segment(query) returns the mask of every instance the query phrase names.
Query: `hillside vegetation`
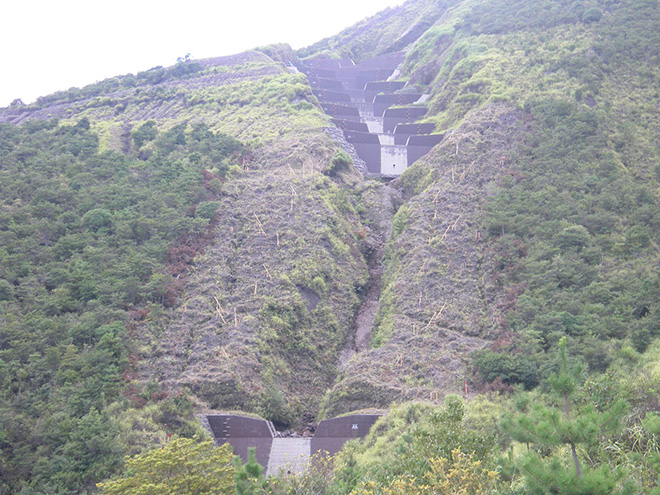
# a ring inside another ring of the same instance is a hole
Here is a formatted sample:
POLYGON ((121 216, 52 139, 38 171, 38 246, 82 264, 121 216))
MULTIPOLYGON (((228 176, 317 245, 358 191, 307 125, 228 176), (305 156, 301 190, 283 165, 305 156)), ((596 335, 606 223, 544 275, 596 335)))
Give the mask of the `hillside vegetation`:
POLYGON ((351 327, 351 320, 367 275, 363 256, 368 237, 356 210, 355 194, 341 187, 359 180, 347 159, 321 130, 324 121, 304 80, 262 54, 255 52, 227 59, 182 62, 170 69, 155 69, 162 79, 151 82, 148 75, 128 76, 44 98, 31 106, 6 108, 4 118, 19 124, 1 124, 2 181, 0 303, 2 311, 0 433, 4 493, 76 492, 94 489, 94 483, 121 469, 124 455, 164 441, 166 431, 188 436, 202 433, 192 406, 245 408, 289 424, 304 414, 315 416, 314 401, 324 392, 351 327))
POLYGON ((204 434, 194 414, 227 409, 259 414, 282 428, 299 428, 322 418, 364 408, 392 408, 368 437, 306 475, 246 482, 255 467, 236 467, 241 493, 311 493, 344 494, 451 493, 469 486, 470 493, 658 493, 660 455, 658 341, 660 334, 660 9, 657 0, 411 0, 295 53, 286 45, 273 45, 235 56, 196 61, 185 59, 173 66, 122 76, 0 110, 0 295, 0 495, 96 493, 96 482, 126 474, 124 459, 164 443, 168 432, 185 438, 204 434), (392 184, 363 179, 333 136, 305 77, 289 67, 300 59, 348 56, 357 61, 401 49, 407 54, 398 76, 429 96, 427 117, 446 138, 392 184), (355 349, 356 318, 382 268, 382 285, 368 349, 355 349))
POLYGON ((336 387, 337 401, 354 400, 362 406, 377 401, 384 405, 395 397, 429 398, 440 389, 458 390, 466 375, 446 346, 456 347, 455 358, 464 360, 470 353, 461 348, 463 338, 497 339, 493 345, 471 340, 468 347, 477 351, 475 387, 500 378, 507 384, 537 385, 547 371, 546 355, 563 335, 572 337, 574 349, 593 371, 604 372, 620 351, 631 347, 639 353, 660 333, 658 278, 658 151, 658 46, 653 33, 660 20, 655 2, 586 3, 560 2, 465 2, 450 9, 410 50, 402 73, 431 94, 428 120, 436 123, 438 130, 452 130, 451 136, 404 174, 399 183, 409 201, 399 210, 386 256, 385 285, 375 328, 373 357, 364 353, 336 387), (453 379, 442 372, 448 368, 458 370, 453 379), (444 366, 428 364, 442 358, 444 366))

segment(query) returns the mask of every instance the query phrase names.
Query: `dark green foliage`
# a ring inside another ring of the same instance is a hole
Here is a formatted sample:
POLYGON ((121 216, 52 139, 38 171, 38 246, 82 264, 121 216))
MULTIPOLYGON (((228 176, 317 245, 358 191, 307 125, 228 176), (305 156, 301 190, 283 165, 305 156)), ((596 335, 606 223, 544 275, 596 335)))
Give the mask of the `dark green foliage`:
MULTIPOLYGON (((4 485, 1 493, 40 493, 77 493, 121 469, 125 449, 116 426, 105 410, 123 403, 130 372, 128 363, 133 344, 127 309, 145 315, 155 310, 153 304, 170 305, 176 302, 178 287, 175 277, 184 273, 186 259, 176 245, 179 238, 191 239, 205 231, 210 215, 194 216, 199 202, 203 211, 211 212, 217 192, 205 187, 213 175, 206 167, 224 168, 244 150, 238 141, 199 128, 189 129, 185 124, 159 135, 152 124, 140 126, 141 139, 153 140, 153 155, 146 162, 113 152, 98 153, 98 138, 90 129, 90 121, 83 119, 73 126, 33 121, 21 127, 0 126, 0 304, 0 469, 4 485), (195 161, 188 158, 193 151, 199 156, 195 161)), ((183 434, 193 434, 181 421, 192 409, 162 402, 162 420, 183 434)))
POLYGON ((603 13, 599 8, 592 8, 585 11, 582 16, 582 22, 586 23, 586 24, 599 21, 602 17, 603 13))
MULTIPOLYGON (((203 76, 223 84, 193 92, 168 82, 197 75, 203 68, 185 56, 173 68, 162 67, 55 94, 26 107, 15 101, 12 111, 68 106, 73 124, 33 120, 20 127, 0 126, 0 494, 80 493, 121 469, 122 456, 127 447, 119 427, 124 412, 156 402, 153 422, 190 436, 193 404, 183 395, 171 397, 155 381, 138 388, 130 383, 138 347, 137 319, 159 336, 163 306, 174 306, 191 253, 213 218, 235 220, 220 271, 206 278, 229 285, 223 305, 236 319, 208 338, 212 345, 202 360, 209 370, 224 365, 211 347, 234 338, 228 351, 257 375, 253 384, 227 367, 228 380, 198 383, 197 397, 212 407, 252 408, 288 425, 320 395, 336 374, 336 355, 350 329, 366 276, 356 262, 349 283, 337 269, 357 250, 351 232, 379 233, 363 230, 357 215, 338 215, 364 207, 344 191, 329 193, 302 212, 289 198, 289 188, 301 204, 319 191, 332 191, 338 183, 293 176, 291 184, 271 174, 267 187, 259 184, 260 168, 286 164, 270 157, 295 155, 297 144, 268 137, 268 157, 250 166, 249 178, 226 195, 247 208, 241 218, 220 197, 229 167, 242 164, 245 150, 240 142, 196 122, 222 114, 229 129, 285 136, 292 115, 306 116, 311 91, 301 75, 277 75, 281 65, 240 68, 250 81, 260 70, 270 74, 269 81, 225 85, 226 67, 204 67, 203 76), (106 133, 101 145, 116 149, 116 128, 75 116, 78 107, 88 115, 157 115, 162 101, 173 102, 171 126, 130 122, 121 138, 124 154, 100 151, 94 125, 106 133), (254 209, 274 189, 287 196, 275 212, 254 209), (249 270, 252 253, 278 253, 277 262, 249 270), (353 300, 338 322, 332 304, 340 297, 353 300), (264 220, 267 237, 245 227, 256 217, 264 220), (310 257, 309 245, 326 243, 322 256, 310 257), (295 276, 288 262, 293 243, 297 244, 295 276), (261 117, 275 107, 279 126, 261 117), (243 306, 255 308, 239 326, 243 306), (314 236, 297 235, 312 224, 314 236), (325 218, 312 223, 312 211, 325 218)), ((622 466, 653 468, 658 418, 645 412, 657 409, 657 369, 650 365, 627 382, 625 370, 653 350, 660 333, 659 216, 660 155, 657 112, 660 34, 658 0, 492 0, 477 2, 418 0, 383 13, 299 53, 307 57, 327 53, 359 59, 404 48, 428 31, 410 53, 402 72, 431 95, 429 117, 442 132, 464 121, 470 135, 447 134, 457 144, 451 155, 429 154, 426 166, 414 167, 403 181, 415 182, 414 195, 422 192, 473 143, 475 164, 487 163, 502 150, 476 122, 483 107, 502 100, 526 114, 524 142, 512 144, 491 183, 472 192, 490 204, 470 220, 474 226, 483 218, 484 231, 448 256, 457 257, 467 247, 485 247, 473 280, 486 276, 498 287, 479 286, 482 306, 498 305, 499 289, 507 298, 496 321, 517 339, 506 350, 476 352, 474 362, 482 379, 539 388, 520 402, 522 413, 510 418, 512 436, 531 445, 531 454, 520 462, 530 479, 528 493, 625 493, 622 466), (631 399, 635 421, 620 439, 612 435, 624 409, 619 397, 631 399), (569 335, 577 359, 553 361, 550 350, 569 335), (583 388, 574 363, 586 363, 592 374, 583 388)), ((450 457, 457 447, 490 465, 497 446, 510 441, 475 421, 467 422, 463 402, 452 396, 427 418, 414 417, 365 465, 357 454, 344 457, 333 487, 317 476, 314 493, 348 493, 369 477, 386 486, 393 476, 424 476, 430 457, 450 457)), ((409 397, 437 397, 433 378, 440 366, 418 357, 427 335, 399 338, 414 375, 385 370, 378 382, 405 375, 407 381, 384 391, 370 383, 343 391, 331 412, 409 397)), ((394 219, 391 236, 402 243, 402 259, 437 240, 413 238, 417 210, 404 205, 394 219)), ((342 152, 333 157, 314 152, 312 161, 333 178, 350 168, 350 158, 342 152)), ((263 488, 261 470, 252 457, 244 469, 242 493, 263 488)), ((390 335, 381 331, 373 341, 383 349, 360 353, 380 365, 390 335)), ((474 309, 466 305, 464 316, 437 324, 458 334, 474 309)), ((285 64, 295 59, 286 46, 260 49, 285 64)), ((213 303, 200 309, 200 327, 216 314, 213 303)), ((451 307, 461 302, 461 289, 445 292, 451 307)), ((151 359, 163 361, 162 348, 154 345, 151 359)), ((434 224, 447 220, 448 212, 437 210, 434 224)), ((416 284, 390 287, 403 294, 416 284)), ((460 224, 447 235, 463 235, 460 224)))
POLYGON ((487 350, 477 352, 473 358, 474 362, 483 381, 489 383, 494 381, 499 377, 505 384, 523 384, 526 389, 530 389, 538 385, 537 367, 533 361, 523 355, 504 352, 499 353, 487 350))
POLYGON ((208 219, 206 220, 211 220, 215 214, 216 210, 220 207, 220 203, 216 201, 208 201, 199 203, 195 211, 195 215, 198 217, 208 219))
POLYGON ((89 211, 83 215, 82 219, 82 223, 83 227, 87 229, 92 231, 96 231, 104 227, 109 227, 111 223, 112 215, 109 210, 98 208, 89 211))
POLYGON ((546 100, 529 103, 533 124, 528 138, 529 146, 513 165, 525 176, 515 181, 502 181, 500 192, 488 203, 486 226, 497 247, 499 267, 511 285, 524 288, 508 318, 510 327, 525 336, 527 348, 536 352, 549 350, 563 334, 576 338, 575 351, 584 356, 592 369, 604 369, 610 360, 598 350, 597 339, 633 337, 639 350, 648 344, 650 315, 657 311, 658 291, 658 275, 645 267, 658 261, 650 246, 658 242, 655 215, 648 210, 649 202, 656 202, 653 185, 634 181, 617 162, 618 156, 609 150, 603 136, 598 130, 602 125, 596 113, 567 100, 546 100), (636 307, 647 308, 632 326, 636 307))
POLYGON ((332 159, 330 165, 324 172, 327 175, 331 177, 336 177, 339 172, 348 170, 352 163, 352 159, 347 153, 340 149, 332 159))
POLYGON ((6 280, 0 278, 0 301, 8 301, 12 299, 13 293, 13 286, 6 280))
POLYGON ((136 146, 140 147, 146 142, 152 141, 157 136, 158 132, 156 126, 156 122, 152 120, 146 122, 134 131, 133 131, 131 135, 133 139, 136 146))
POLYGON ((598 413, 592 405, 576 408, 576 397, 578 393, 582 371, 579 366, 571 366, 568 357, 566 339, 562 338, 559 343, 559 371, 549 376, 547 383, 554 403, 549 406, 541 403, 529 404, 521 401, 524 412, 515 416, 508 414, 504 416, 504 425, 515 440, 536 446, 538 454, 530 454, 520 463, 531 494, 592 494, 611 493, 630 494, 634 493, 632 486, 620 486, 619 482, 624 473, 612 472, 607 465, 591 467, 577 454, 577 446, 583 445, 588 449, 596 446, 602 435, 615 433, 620 428, 622 419, 629 405, 621 400, 614 402, 608 410, 598 413), (557 458, 543 459, 543 449, 563 445, 570 446, 572 459, 569 468, 557 458))
POLYGON ((263 493, 262 490, 266 488, 267 484, 263 472, 263 468, 256 460, 255 447, 248 448, 248 460, 244 465, 237 456, 235 459, 236 479, 236 487, 237 495, 255 495, 259 493, 263 493))

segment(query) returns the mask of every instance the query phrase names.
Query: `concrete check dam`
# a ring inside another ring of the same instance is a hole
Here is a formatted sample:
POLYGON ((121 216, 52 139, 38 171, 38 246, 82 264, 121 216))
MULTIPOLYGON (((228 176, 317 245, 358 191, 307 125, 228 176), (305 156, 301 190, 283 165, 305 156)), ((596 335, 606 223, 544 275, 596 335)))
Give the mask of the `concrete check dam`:
POLYGON ((280 437, 271 422, 263 419, 237 415, 225 415, 210 415, 206 417, 217 444, 229 443, 233 447, 235 454, 247 462, 249 448, 255 448, 256 461, 266 468, 265 475, 275 475, 281 472, 288 474, 299 474, 305 471, 315 455, 333 455, 340 451, 344 444, 351 439, 363 438, 380 416, 364 414, 344 416, 321 421, 312 437, 280 437))
POLYGON ((307 76, 310 84, 323 109, 335 125, 342 130, 346 139, 354 148, 357 154, 366 164, 366 176, 395 177, 400 175, 417 160, 426 154, 443 139, 444 134, 434 134, 435 125, 431 123, 418 123, 427 113, 425 102, 429 96, 418 92, 405 81, 397 80, 400 66, 404 59, 404 52, 396 52, 365 60, 358 64, 349 59, 317 59, 305 61, 302 70, 307 76))

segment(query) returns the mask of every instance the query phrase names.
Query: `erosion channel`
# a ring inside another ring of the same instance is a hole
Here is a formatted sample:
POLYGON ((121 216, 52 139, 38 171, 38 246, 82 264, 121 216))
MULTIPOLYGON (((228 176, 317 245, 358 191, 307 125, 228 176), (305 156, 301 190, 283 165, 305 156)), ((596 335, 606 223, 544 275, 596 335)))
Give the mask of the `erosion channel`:
POLYGON ((375 181, 367 181, 361 193, 366 212, 365 212, 367 228, 366 237, 368 248, 365 254, 369 271, 369 279, 363 302, 356 314, 352 335, 340 355, 340 368, 344 368, 352 356, 369 348, 372 334, 379 305, 384 267, 384 257, 386 244, 391 235, 392 227, 392 218, 403 201, 400 192, 393 187, 388 182, 379 184, 375 181))

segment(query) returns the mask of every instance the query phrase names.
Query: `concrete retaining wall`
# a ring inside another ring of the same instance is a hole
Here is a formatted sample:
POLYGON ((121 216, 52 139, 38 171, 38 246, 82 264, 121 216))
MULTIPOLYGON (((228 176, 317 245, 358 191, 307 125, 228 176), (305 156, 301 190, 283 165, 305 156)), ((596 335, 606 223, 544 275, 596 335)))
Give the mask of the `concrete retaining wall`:
POLYGON ((344 131, 352 131, 368 133, 369 132, 367 124, 363 122, 358 122, 333 118, 331 121, 338 127, 344 131))
POLYGON ((333 102, 349 104, 351 103, 351 99, 349 95, 340 91, 330 90, 323 88, 319 88, 317 89, 313 89, 313 92, 318 99, 323 102, 333 102))
POLYGON ((235 454, 240 456, 246 463, 248 448, 255 447, 257 462, 267 468, 267 474, 275 474, 282 468, 293 473, 299 473, 306 469, 310 455, 326 452, 332 454, 339 452, 346 441, 356 438, 363 438, 369 431, 371 427, 380 416, 376 415, 355 415, 321 421, 313 438, 278 437, 271 423, 265 420, 235 415, 209 415, 206 417, 218 445, 229 443, 233 447, 235 454))
POLYGON ((269 461, 272 444, 275 431, 272 423, 264 420, 235 415, 207 415, 209 425, 218 444, 230 443, 234 449, 234 453, 239 456, 246 462, 248 458, 248 449, 255 446, 257 462, 263 466, 267 466, 269 461))
POLYGON ((400 94, 394 93, 396 94, 379 94, 375 96, 373 100, 374 106, 374 115, 378 116, 382 116, 387 109, 393 106, 408 105, 416 102, 423 95, 419 94, 411 93, 400 94))
POLYGON ((315 77, 308 77, 308 79, 312 88, 316 88, 334 90, 342 90, 343 86, 341 82, 335 79, 315 77))
POLYGON ((393 133, 398 124, 407 123, 411 123, 425 115, 427 111, 425 107, 406 107, 404 108, 388 108, 383 115, 383 124, 384 132, 389 133, 393 133))
POLYGON ((360 120, 360 115, 358 110, 356 107, 332 103, 323 103, 321 106, 325 112, 333 117, 340 118, 344 120, 351 120, 359 122, 360 120))
POLYGON ((311 442, 311 453, 326 452, 333 455, 340 451, 344 444, 349 440, 358 438, 362 438, 367 435, 373 425, 378 419, 380 415, 352 415, 321 421, 311 442))
POLYGON ((407 144, 409 137, 413 135, 423 135, 430 134, 435 128, 435 124, 429 123, 413 123, 411 124, 399 124, 394 128, 395 143, 403 145, 407 144))
POLYGON ((381 146, 381 174, 388 176, 399 175, 408 167, 408 151, 406 146, 396 145, 388 145, 386 146, 381 146))

